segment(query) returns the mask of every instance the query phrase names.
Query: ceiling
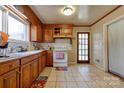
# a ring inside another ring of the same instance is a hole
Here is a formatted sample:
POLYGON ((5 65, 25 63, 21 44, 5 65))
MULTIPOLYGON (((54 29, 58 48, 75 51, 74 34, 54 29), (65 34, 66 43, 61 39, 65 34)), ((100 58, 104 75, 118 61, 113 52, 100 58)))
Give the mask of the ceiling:
POLYGON ((66 16, 61 13, 61 9, 64 9, 62 8, 66 6, 63 5, 32 5, 30 6, 32 10, 33 10, 43 23, 50 24, 67 24, 82 25, 90 25, 96 21, 101 18, 105 15, 111 11, 118 6, 116 5, 74 5, 73 7, 75 12, 70 16, 66 16))

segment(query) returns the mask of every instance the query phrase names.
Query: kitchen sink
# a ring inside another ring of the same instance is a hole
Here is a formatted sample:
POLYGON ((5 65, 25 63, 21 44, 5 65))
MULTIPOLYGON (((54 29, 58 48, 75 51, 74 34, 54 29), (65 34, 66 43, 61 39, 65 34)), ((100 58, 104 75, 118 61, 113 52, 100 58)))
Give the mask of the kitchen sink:
POLYGON ((0 59, 12 58, 16 57, 15 56, 11 56, 7 55, 8 56, 0 56, 0 59))
POLYGON ((5 59, 14 58, 22 56, 22 53, 11 53, 13 54, 9 54, 5 56, 0 56, 0 59, 5 59))

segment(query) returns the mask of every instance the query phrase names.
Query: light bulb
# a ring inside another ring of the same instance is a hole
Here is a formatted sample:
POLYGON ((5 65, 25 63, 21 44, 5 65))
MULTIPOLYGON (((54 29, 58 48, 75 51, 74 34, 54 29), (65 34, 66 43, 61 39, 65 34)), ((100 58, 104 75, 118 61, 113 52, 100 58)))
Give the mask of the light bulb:
POLYGON ((63 11, 63 14, 67 16, 71 15, 73 13, 73 9, 70 7, 65 7, 63 11))

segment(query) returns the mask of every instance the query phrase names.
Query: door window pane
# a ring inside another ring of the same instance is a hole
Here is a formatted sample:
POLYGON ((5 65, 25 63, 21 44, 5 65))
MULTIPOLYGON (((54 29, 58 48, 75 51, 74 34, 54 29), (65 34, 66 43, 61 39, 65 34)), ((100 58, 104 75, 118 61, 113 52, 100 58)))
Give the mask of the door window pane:
POLYGON ((79 36, 79 43, 78 47, 79 51, 78 49, 79 53, 79 60, 82 61, 88 61, 88 34, 86 33, 80 33, 79 36))
POLYGON ((82 47, 83 46, 79 45, 79 49, 82 49, 82 47))
POLYGON ((79 34, 79 38, 83 37, 81 36, 83 35, 79 34))
POLYGON ((81 56, 79 56, 79 60, 82 60, 81 56))
POLYGON ((88 45, 84 45, 83 49, 84 47, 84 49, 88 49, 88 45))
POLYGON ((81 55, 81 49, 79 52, 79 55, 81 55))

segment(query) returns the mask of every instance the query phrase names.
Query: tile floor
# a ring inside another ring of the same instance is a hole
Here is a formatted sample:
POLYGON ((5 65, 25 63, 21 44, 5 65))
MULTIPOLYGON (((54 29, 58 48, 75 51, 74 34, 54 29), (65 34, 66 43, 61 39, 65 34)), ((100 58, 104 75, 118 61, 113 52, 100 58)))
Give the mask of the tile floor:
POLYGON ((45 88, 124 88, 124 80, 123 80, 117 76, 111 74, 103 71, 99 69, 92 65, 82 64, 80 65, 73 65, 68 67, 68 71, 56 71, 55 68, 51 67, 46 67, 44 70, 40 75, 41 76, 48 76, 48 79, 45 85, 45 88))

